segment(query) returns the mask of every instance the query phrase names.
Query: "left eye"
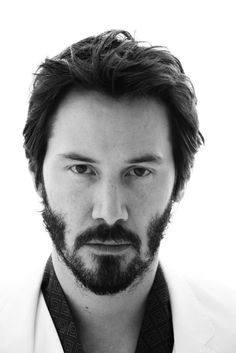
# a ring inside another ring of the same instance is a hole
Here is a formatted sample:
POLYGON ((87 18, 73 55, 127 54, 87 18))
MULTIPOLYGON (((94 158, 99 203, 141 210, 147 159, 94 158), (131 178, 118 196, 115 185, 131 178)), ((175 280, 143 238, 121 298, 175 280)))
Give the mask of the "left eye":
POLYGON ((85 165, 81 164, 83 165, 75 165, 71 167, 71 169, 74 173, 79 174, 95 174, 93 170, 89 167, 85 165))
POLYGON ((144 177, 149 175, 150 173, 151 175, 151 171, 145 168, 139 167, 135 168, 134 168, 128 172, 129 175, 139 177, 144 177))

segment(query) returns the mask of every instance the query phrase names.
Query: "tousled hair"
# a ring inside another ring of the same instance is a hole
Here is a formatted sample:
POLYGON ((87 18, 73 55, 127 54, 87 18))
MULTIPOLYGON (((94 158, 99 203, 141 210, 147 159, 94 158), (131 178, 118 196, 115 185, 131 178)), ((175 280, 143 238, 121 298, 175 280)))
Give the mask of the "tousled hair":
POLYGON ((162 102, 167 107, 171 136, 173 154, 176 172, 176 180, 172 198, 175 200, 189 178, 193 164, 195 154, 204 140, 199 128, 198 116, 196 109, 196 95, 191 81, 185 74, 180 61, 165 48, 158 46, 152 46, 146 43, 136 41, 129 32, 121 30, 111 30, 96 36, 91 36, 72 45, 56 56, 51 59, 46 58, 36 72, 29 104, 27 121, 23 131, 24 139, 24 145, 26 156, 29 160, 29 167, 35 178, 35 183, 37 190, 43 181, 42 171, 44 159, 47 149, 47 144, 52 130, 53 114, 58 105, 66 94, 74 88, 91 91, 96 91, 114 98, 129 98, 146 97, 155 99, 162 102))

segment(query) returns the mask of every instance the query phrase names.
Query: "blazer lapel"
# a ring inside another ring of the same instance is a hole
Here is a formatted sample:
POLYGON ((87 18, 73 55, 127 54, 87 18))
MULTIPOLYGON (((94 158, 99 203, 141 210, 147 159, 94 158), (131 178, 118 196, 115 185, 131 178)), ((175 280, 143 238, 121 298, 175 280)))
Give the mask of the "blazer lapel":
POLYGON ((174 348, 173 353, 217 353, 213 350, 206 346, 210 340, 214 335, 214 328, 211 322, 205 313, 200 303, 194 295, 188 284, 169 268, 161 263, 170 294, 170 295, 174 334, 174 348))
POLYGON ((37 314, 37 319, 35 325, 35 342, 34 353, 63 353, 63 349, 61 344, 56 330, 45 302, 42 292, 39 297, 39 300, 37 314))

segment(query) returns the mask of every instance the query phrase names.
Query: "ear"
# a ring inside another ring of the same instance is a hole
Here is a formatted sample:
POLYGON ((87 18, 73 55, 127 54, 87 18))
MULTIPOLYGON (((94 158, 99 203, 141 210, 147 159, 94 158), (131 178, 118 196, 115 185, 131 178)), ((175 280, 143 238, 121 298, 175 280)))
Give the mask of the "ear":
POLYGON ((181 187, 183 188, 179 190, 177 195, 172 196, 172 199, 173 203, 179 203, 182 199, 184 195, 185 191, 185 187, 181 187))
POLYGON ((41 182, 38 186, 37 188, 36 185, 35 183, 35 188, 37 193, 42 200, 43 197, 42 184, 41 182))
POLYGON ((180 190, 179 191, 175 201, 178 202, 180 202, 181 201, 183 197, 185 192, 185 188, 184 187, 180 190))
POLYGON ((37 188, 36 183, 35 173, 29 168, 29 170, 31 177, 34 187, 35 190, 39 197, 42 198, 42 183, 40 182, 37 188))

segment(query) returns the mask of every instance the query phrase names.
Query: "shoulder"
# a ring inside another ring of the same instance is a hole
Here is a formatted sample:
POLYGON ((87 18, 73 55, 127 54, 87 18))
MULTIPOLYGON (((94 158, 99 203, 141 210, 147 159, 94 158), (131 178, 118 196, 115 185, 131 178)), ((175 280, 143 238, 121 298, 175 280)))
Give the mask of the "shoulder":
POLYGON ((196 276, 182 275, 168 267, 164 266, 164 273, 170 293, 170 298, 175 322, 177 322, 178 326, 185 327, 188 325, 195 328, 195 332, 202 332, 202 337, 206 337, 205 340, 214 353, 220 351, 236 353, 236 289, 225 286, 206 279, 202 279, 196 276), (205 335, 208 330, 208 338, 205 335))
POLYGON ((39 269, 38 268, 30 271, 27 275, 22 273, 22 275, 17 277, 10 276, 5 283, 1 283, 0 290, 0 352, 21 352, 28 353, 34 351, 33 347, 35 343, 35 330, 38 324, 38 320, 44 311, 43 307, 39 305, 43 303, 42 296, 41 287, 43 272, 43 268, 39 269))
POLYGON ((188 275, 185 280, 188 285, 191 289, 194 295, 202 306, 206 313, 210 316, 213 321, 218 323, 219 328, 224 322, 224 327, 227 323, 228 329, 231 327, 236 328, 236 293, 236 289, 219 283, 214 282, 211 280, 196 278, 190 278, 188 275))
POLYGON ((215 331, 214 338, 212 345, 214 349, 220 347, 226 351, 234 353, 236 350, 236 289, 217 283, 212 282, 211 280, 193 279, 188 278, 187 282, 203 309, 205 313, 206 317, 208 317, 212 323, 215 331))
POLYGON ((169 286, 174 290, 178 290, 178 288, 181 288, 183 297, 185 295, 185 291, 189 291, 197 301, 201 304, 204 309, 210 313, 213 311, 215 313, 224 314, 229 316, 229 318, 233 316, 235 321, 236 317, 236 287, 231 287, 212 280, 206 278, 202 278, 196 275, 192 276, 188 274, 181 274, 169 267, 164 266, 164 273, 167 280, 169 286))
POLYGON ((15 304, 19 307, 21 303, 25 305, 27 303, 26 298, 32 297, 40 291, 43 273, 43 268, 36 267, 30 271, 27 275, 23 274, 20 276, 15 277, 12 275, 7 278, 1 283, 0 288, 0 312, 5 311, 3 310, 11 309, 12 305, 15 304))

